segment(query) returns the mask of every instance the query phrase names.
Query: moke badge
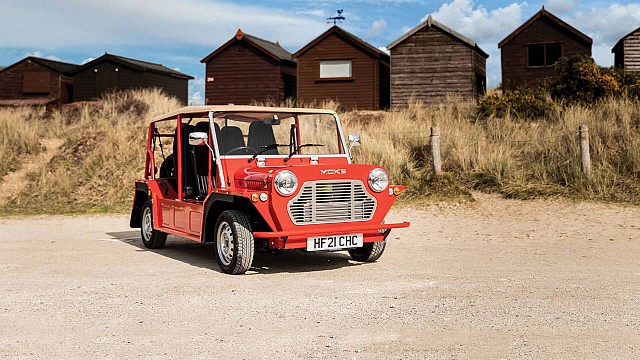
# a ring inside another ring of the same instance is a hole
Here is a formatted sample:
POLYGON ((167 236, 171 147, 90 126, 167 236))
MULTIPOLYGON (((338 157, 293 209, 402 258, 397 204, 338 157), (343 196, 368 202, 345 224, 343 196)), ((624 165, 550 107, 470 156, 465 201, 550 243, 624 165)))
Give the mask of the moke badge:
POLYGON ((325 170, 320 170, 320 173, 323 175, 345 175, 347 174, 347 170, 345 169, 323 169, 325 170))

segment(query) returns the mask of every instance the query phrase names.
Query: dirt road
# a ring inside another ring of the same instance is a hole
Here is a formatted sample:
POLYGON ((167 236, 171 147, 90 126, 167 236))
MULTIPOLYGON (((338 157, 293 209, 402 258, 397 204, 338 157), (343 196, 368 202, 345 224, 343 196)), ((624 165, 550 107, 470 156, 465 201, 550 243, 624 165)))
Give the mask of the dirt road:
POLYGON ((412 228, 393 231, 386 252, 377 263, 361 264, 350 261, 346 253, 258 255, 250 272, 242 277, 219 273, 213 257, 213 248, 170 238, 165 249, 150 251, 141 247, 137 231, 128 228, 128 216, 45 217, 0 219, 0 358, 114 358, 343 359, 555 358, 598 359, 640 359, 640 208, 554 201, 518 202, 482 195, 474 206, 394 210, 389 220, 411 220, 412 228))

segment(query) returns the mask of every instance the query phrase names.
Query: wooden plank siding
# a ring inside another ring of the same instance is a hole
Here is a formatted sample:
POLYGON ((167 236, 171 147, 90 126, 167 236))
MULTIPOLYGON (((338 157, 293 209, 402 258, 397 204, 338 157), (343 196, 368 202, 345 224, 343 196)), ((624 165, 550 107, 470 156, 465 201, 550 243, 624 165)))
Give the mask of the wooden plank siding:
POLYGON ((451 95, 459 98, 464 101, 470 101, 486 90, 486 60, 488 56, 475 42, 429 16, 426 20, 407 32, 388 46, 391 52, 391 106, 398 108, 406 108, 411 100, 420 101, 423 105, 430 106, 442 103, 451 95))
POLYGON ((332 28, 333 32, 314 45, 300 54, 294 54, 298 63, 297 84, 298 102, 303 103, 319 102, 329 99, 334 100, 344 107, 349 109, 378 110, 387 106, 389 102, 387 89, 389 85, 388 70, 388 63, 380 59, 377 54, 373 56, 370 51, 366 51, 356 42, 349 40, 341 34, 347 31, 332 28), (324 60, 351 60, 352 77, 347 79, 320 79, 320 62, 324 60))
POLYGON ((391 107, 406 107, 411 99, 420 100, 426 105, 434 105, 440 103, 446 99, 447 94, 453 94, 467 100, 476 96, 474 70, 476 68, 484 68, 483 64, 474 64, 474 51, 448 35, 432 27, 425 27, 391 49, 391 107))
POLYGON ((624 69, 630 71, 640 71, 640 29, 633 34, 627 37, 624 42, 624 69))
POLYGON ((473 77, 472 81, 473 89, 473 96, 476 97, 482 96, 486 94, 486 82, 487 84, 486 75, 486 62, 487 58, 475 51, 473 51, 473 77))
POLYGON ((615 46, 612 51, 615 55, 615 66, 623 69, 626 71, 640 71, 640 27, 631 33, 622 38, 615 46))
MULTIPOLYGON (((206 97, 205 104, 226 104, 230 103, 247 105, 254 101, 262 101, 273 100, 279 102, 284 100, 284 84, 278 62, 251 46, 239 42, 230 46, 219 54, 213 59, 206 63, 206 82, 205 89, 206 97), (243 48, 242 52, 237 50, 243 48)), ((281 72, 291 73, 295 74, 295 66, 292 70, 287 68, 281 72)))
MULTIPOLYGON (((567 57, 580 54, 591 57, 591 42, 586 40, 582 37, 576 35, 576 29, 568 30, 566 25, 557 21, 550 17, 537 15, 539 17, 507 42, 501 46, 502 85, 505 90, 514 90, 521 87, 529 87, 556 79, 558 75, 552 65, 536 67, 528 67, 528 44, 560 43, 562 47, 562 56, 567 57)), ((544 14, 549 14, 543 9, 544 14)))
POLYGON ((27 59, 17 63, 3 70, 0 74, 0 100, 17 100, 49 98, 56 101, 57 106, 71 101, 68 91, 73 82, 72 78, 50 69, 33 61, 27 59))
POLYGON ((122 90, 152 88, 156 88, 160 89, 168 95, 176 98, 183 104, 187 104, 188 100, 188 79, 176 77, 171 75, 148 71, 142 71, 130 68, 126 63, 121 63, 110 58, 105 58, 81 69, 74 74, 75 101, 85 101, 98 99, 105 93, 116 90, 122 90))
POLYGON ((277 42, 273 42, 245 33, 239 28, 234 37, 219 47, 201 61, 206 66, 205 75, 205 104, 226 104, 230 103, 247 105, 256 102, 274 102, 279 104, 290 98, 296 98, 296 63, 292 59, 291 54, 277 42))

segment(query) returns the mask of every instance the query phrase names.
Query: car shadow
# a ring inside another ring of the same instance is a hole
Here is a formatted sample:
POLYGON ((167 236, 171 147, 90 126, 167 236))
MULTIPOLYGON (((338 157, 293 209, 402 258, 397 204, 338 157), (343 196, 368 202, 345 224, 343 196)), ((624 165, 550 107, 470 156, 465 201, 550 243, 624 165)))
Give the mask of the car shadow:
MULTIPOLYGON (((251 269, 246 274, 250 275, 288 273, 299 273, 330 270, 354 266, 365 265, 362 263, 356 262, 345 252, 329 252, 309 253, 305 251, 289 250, 278 254, 256 252, 251 269)), ((214 244, 210 243, 205 244, 197 243, 178 237, 170 235, 164 247, 160 249, 148 249, 143 245, 138 231, 124 231, 120 232, 106 232, 105 234, 116 240, 135 247, 139 251, 151 251, 157 254, 197 267, 221 272, 216 262, 214 244)))

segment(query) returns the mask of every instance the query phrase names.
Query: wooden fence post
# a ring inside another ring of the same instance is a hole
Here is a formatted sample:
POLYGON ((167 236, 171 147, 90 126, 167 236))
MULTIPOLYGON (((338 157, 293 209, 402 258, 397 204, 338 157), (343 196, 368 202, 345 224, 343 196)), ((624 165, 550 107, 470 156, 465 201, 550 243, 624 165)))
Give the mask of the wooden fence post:
POLYGON ((589 133, 587 125, 579 125, 580 143, 581 159, 582 169, 582 173, 588 178, 590 178, 591 172, 591 163, 589 147, 589 133))
POLYGON ((437 176, 441 175, 442 170, 441 169, 441 164, 440 141, 440 132, 439 127, 431 127, 431 149, 433 160, 434 173, 437 176))

